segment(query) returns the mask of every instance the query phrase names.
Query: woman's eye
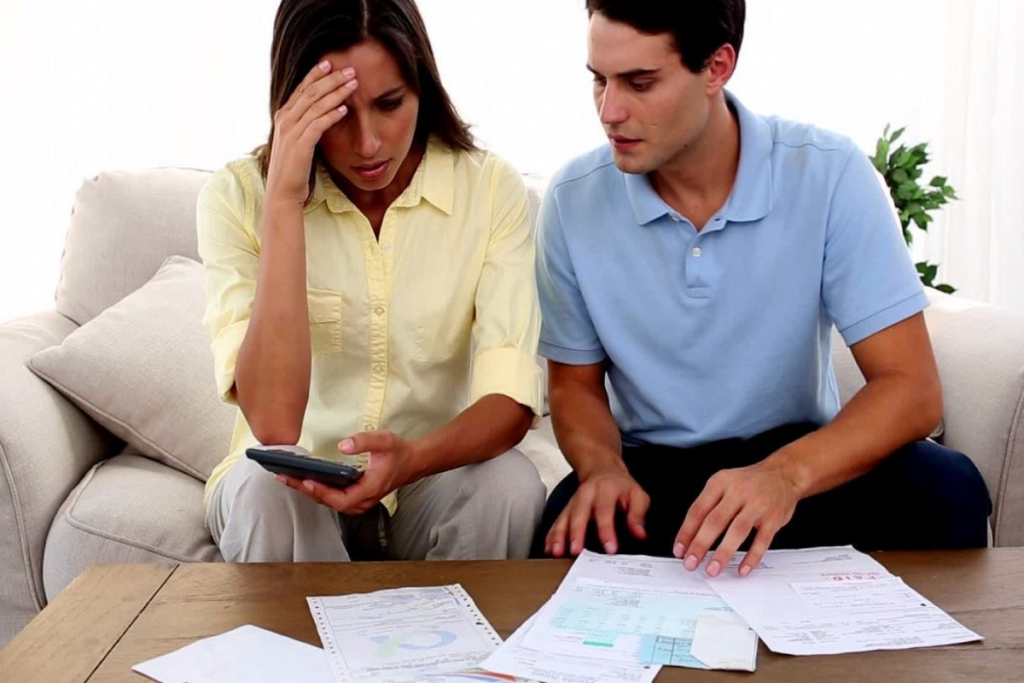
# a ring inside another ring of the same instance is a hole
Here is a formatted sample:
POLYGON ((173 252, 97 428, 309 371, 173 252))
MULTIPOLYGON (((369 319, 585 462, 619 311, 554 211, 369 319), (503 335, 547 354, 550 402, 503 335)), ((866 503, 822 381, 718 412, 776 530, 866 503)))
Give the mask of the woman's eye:
POLYGON ((398 99, 384 100, 379 103, 380 108, 385 111, 393 111, 399 108, 403 103, 403 99, 399 98, 398 99))

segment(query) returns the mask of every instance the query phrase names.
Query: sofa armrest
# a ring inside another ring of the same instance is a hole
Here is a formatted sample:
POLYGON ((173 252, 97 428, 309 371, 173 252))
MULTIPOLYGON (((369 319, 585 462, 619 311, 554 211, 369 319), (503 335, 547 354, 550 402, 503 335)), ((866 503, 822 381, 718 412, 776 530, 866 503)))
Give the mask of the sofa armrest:
POLYGON ((926 316, 943 386, 945 430, 943 444, 969 455, 982 472, 992 497, 994 509, 992 520, 995 546, 1024 546, 1024 313, 944 295, 934 295, 926 316))
POLYGON ((46 604, 42 581, 42 558, 46 536, 56 512, 86 471, 114 448, 116 443, 107 433, 28 369, 26 362, 37 351, 59 343, 77 326, 53 310, 0 325, 0 539, 0 627, 0 646, 8 640, 46 604))

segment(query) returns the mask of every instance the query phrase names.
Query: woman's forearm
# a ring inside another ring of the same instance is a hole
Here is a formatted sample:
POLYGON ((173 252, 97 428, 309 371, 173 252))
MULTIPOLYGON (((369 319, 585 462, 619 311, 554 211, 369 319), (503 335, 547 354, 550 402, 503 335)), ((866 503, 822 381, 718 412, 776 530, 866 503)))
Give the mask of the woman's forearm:
POLYGON ((306 253, 302 204, 275 203, 268 197, 263 210, 263 223, 259 273, 251 320, 239 352, 236 371, 236 390, 238 402, 253 433, 262 443, 291 444, 298 442, 309 394, 311 363, 311 351, 306 282, 306 253))
POLYGON ((502 454, 520 442, 530 427, 532 416, 531 410, 504 395, 492 394, 483 397, 441 428, 414 442, 413 471, 413 480, 466 465, 484 461, 502 454))

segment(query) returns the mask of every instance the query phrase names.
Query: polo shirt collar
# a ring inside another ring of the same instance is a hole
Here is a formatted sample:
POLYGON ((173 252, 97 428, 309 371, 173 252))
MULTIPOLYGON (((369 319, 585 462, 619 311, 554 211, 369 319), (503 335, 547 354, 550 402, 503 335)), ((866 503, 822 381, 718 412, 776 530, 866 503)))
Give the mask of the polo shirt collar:
MULTIPOLYGON (((721 214, 729 222, 754 222, 764 217, 769 213, 772 203, 772 181, 771 158, 773 139, 770 127, 767 121, 748 110, 734 95, 727 91, 726 98, 730 109, 735 112, 740 132, 740 155, 735 182, 721 214)), ((626 192, 638 225, 647 225, 671 213, 671 209, 652 187, 646 174, 623 174, 626 192)))
POLYGON ((740 156, 735 182, 721 214, 729 222, 752 222, 764 218, 772 208, 773 186, 771 156, 774 142, 771 129, 767 121, 749 110, 733 95, 727 91, 726 98, 730 107, 736 114, 740 132, 740 156))
MULTIPOLYGON (((412 207, 425 200, 447 215, 452 215, 454 200, 454 152, 441 141, 432 136, 428 140, 424 156, 417 168, 408 186, 391 206, 412 207)), ((344 213, 358 210, 354 203, 337 187, 322 164, 317 163, 312 198, 307 204, 304 211, 308 213, 324 202, 333 213, 344 213)))

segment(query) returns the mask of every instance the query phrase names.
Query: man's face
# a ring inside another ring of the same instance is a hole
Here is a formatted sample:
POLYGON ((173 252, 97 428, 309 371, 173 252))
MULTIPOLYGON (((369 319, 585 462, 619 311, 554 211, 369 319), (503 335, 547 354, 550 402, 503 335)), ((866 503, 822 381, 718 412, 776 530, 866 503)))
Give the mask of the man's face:
POLYGON ((692 73, 683 64, 669 34, 645 35, 627 24, 612 21, 596 11, 590 21, 588 48, 588 68, 594 73, 594 96, 600 119, 611 143, 616 166, 625 173, 648 174, 679 159, 698 141, 706 128, 710 107, 709 72, 692 73))

